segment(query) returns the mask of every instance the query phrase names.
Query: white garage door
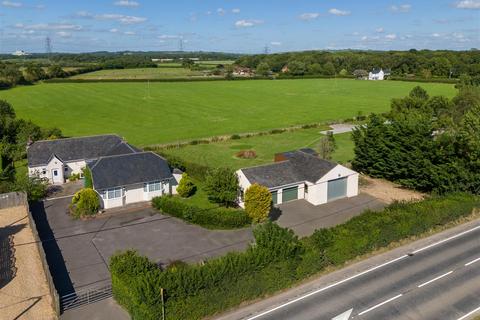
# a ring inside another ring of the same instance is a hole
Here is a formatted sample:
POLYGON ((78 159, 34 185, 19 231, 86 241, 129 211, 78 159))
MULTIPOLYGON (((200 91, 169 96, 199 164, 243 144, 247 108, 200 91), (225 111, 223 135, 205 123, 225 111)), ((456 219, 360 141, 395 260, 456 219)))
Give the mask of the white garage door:
POLYGON ((327 200, 329 202, 338 199, 346 197, 347 193, 347 177, 328 181, 327 200))

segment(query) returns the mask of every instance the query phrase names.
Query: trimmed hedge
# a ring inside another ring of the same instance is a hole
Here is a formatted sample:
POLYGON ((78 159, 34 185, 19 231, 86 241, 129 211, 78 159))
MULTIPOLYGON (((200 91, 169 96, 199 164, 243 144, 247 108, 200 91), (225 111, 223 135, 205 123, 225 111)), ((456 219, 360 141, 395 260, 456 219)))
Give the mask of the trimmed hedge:
POLYGON ((166 214, 182 219, 191 223, 196 224, 209 229, 229 229, 242 228, 250 225, 252 221, 245 211, 241 209, 225 208, 221 207, 210 209, 198 207, 187 203, 183 200, 175 196, 163 196, 152 199, 152 203, 155 208, 166 214))
POLYGON ((291 230, 284 229, 271 222, 259 225, 254 230, 255 242, 243 253, 230 253, 223 257, 212 259, 203 264, 190 265, 167 269, 163 271, 147 259, 131 251, 114 255, 110 262, 114 299, 128 310, 133 319, 159 319, 162 311, 161 288, 164 288, 166 317, 170 320, 200 319, 229 309, 249 300, 257 299, 289 287, 310 276, 323 270, 329 265, 341 265, 351 259, 404 238, 421 234, 436 226, 440 226, 470 214, 474 208, 480 207, 480 197, 467 194, 453 194, 442 197, 433 197, 422 201, 410 203, 395 203, 380 212, 369 211, 336 227, 316 231, 311 237, 298 240, 291 230))

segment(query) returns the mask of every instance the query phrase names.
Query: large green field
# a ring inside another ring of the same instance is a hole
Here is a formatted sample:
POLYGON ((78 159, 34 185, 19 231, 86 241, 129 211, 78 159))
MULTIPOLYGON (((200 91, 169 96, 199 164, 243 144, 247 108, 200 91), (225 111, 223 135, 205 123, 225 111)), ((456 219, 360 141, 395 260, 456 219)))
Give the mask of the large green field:
MULTIPOLYGON (((229 167, 235 169, 269 163, 273 162, 274 156, 276 153, 294 150, 307 147, 318 151, 319 140, 324 136, 319 132, 324 129, 312 128, 277 134, 257 136, 235 140, 231 140, 207 144, 191 145, 179 148, 163 150, 166 154, 175 156, 188 161, 212 167, 229 167), (255 150, 257 157, 254 159, 243 159, 236 156, 237 153, 243 150, 255 150)), ((354 155, 353 150, 354 144, 351 138, 351 132, 334 135, 337 146, 337 150, 332 154, 332 160, 337 162, 344 163, 351 161, 354 155)))
MULTIPOLYGON (((327 79, 307 79, 303 80, 275 80, 155 83, 73 83, 43 84, 19 87, 9 90, 0 91, 0 99, 6 99, 13 105, 19 117, 32 120, 43 126, 59 126, 67 136, 75 136, 110 133, 117 133, 132 143, 141 146, 152 144, 219 135, 256 131, 301 124, 326 121, 352 117, 362 110, 364 114, 389 111, 391 98, 406 96, 417 83, 408 82, 339 80, 327 79)), ((451 97, 456 93, 452 84, 421 84, 432 95, 444 95, 451 97)))

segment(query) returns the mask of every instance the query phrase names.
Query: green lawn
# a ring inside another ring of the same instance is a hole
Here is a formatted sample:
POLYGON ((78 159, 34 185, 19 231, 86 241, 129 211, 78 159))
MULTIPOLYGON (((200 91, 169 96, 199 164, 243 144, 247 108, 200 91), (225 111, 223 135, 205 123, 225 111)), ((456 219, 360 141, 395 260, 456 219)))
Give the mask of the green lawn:
MULTIPOLYGON (((321 79, 299 80, 270 80, 161 83, 83 83, 53 83, 19 87, 9 90, 0 91, 0 99, 6 99, 13 105, 19 117, 32 120, 42 126, 58 126, 69 136, 116 133, 124 137, 130 142, 139 146, 219 135, 265 130, 294 125, 353 117, 361 110, 364 114, 389 111, 391 98, 406 96, 417 83, 408 82, 368 81, 321 79)), ((421 84, 432 96, 441 94, 451 97, 456 93, 452 84, 421 84)))
MULTIPOLYGON (((176 156, 189 161, 212 167, 216 167, 227 166, 235 169, 269 163, 271 163, 276 153, 293 150, 305 147, 309 147, 318 151, 318 143, 322 135, 319 128, 312 128, 279 134, 259 136, 252 137, 207 144, 192 145, 175 149, 164 150, 165 153, 176 156), (235 156, 240 150, 254 150, 258 157, 254 159, 242 159, 235 156)), ((333 155, 333 161, 344 163, 353 159, 353 149, 354 145, 351 139, 351 133, 343 133, 334 136, 337 144, 337 148, 333 155)))
POLYGON ((91 80, 114 79, 161 79, 184 78, 204 76, 204 73, 200 71, 193 71, 188 69, 175 67, 162 67, 158 68, 148 68, 126 69, 103 70, 77 75, 70 78, 72 79, 86 79, 91 80))

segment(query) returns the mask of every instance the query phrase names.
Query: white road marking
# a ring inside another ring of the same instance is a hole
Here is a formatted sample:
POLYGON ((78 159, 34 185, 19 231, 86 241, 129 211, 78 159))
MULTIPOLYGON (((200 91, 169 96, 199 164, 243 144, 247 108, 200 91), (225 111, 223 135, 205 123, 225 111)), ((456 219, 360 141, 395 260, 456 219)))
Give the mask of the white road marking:
POLYGON ((474 231, 478 229, 480 229, 480 225, 478 226, 460 233, 450 237, 437 242, 429 245, 425 247, 418 249, 412 252, 415 254, 425 250, 443 243, 448 241, 459 237, 474 231))
POLYGON ((261 317, 283 308, 289 305, 297 302, 307 298, 311 296, 329 289, 349 281, 356 278, 373 271, 385 266, 396 262, 400 260, 408 257, 408 255, 404 255, 389 261, 385 263, 372 268, 350 277, 317 290, 283 304, 247 319, 245 320, 253 320, 261 317))
MULTIPOLYGON (((290 305, 314 295, 359 277, 383 267, 391 264, 406 258, 410 255, 406 254, 382 264, 345 279, 322 288, 316 290, 292 300, 278 306, 246 319, 244 320, 252 320, 257 319, 264 316, 290 305)), ((460 233, 445 239, 416 250, 412 253, 417 253, 433 247, 448 241, 462 236, 469 233, 480 229, 480 225, 473 228, 460 233)))
POLYGON ((452 273, 453 273, 453 269, 452 271, 450 271, 437 277, 426 282, 419 285, 418 284, 418 288, 420 288, 429 284, 442 278, 447 276, 452 273))
POLYGON ((377 308, 386 304, 403 296, 403 294, 400 294, 396 296, 382 302, 362 312, 358 314, 360 316, 377 308))
POLYGON ((471 261, 465 264, 465 266, 469 266, 470 265, 480 261, 480 258, 478 258, 476 259, 471 261))
POLYGON ((346 320, 350 319, 350 317, 353 311, 353 307, 352 309, 348 310, 345 312, 331 319, 332 320, 346 320))
POLYGON ((480 307, 479 307, 474 310, 459 318, 456 320, 462 320, 466 319, 471 316, 475 314, 475 313, 480 311, 480 307))

